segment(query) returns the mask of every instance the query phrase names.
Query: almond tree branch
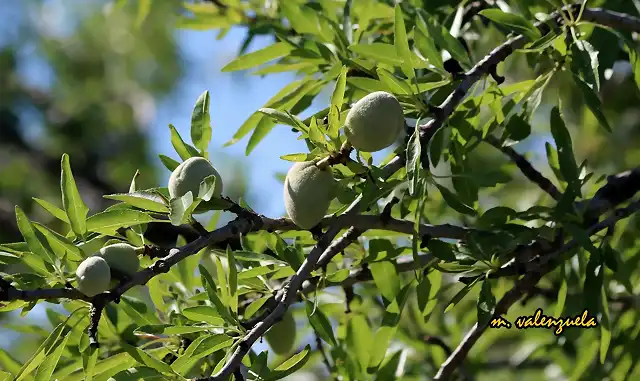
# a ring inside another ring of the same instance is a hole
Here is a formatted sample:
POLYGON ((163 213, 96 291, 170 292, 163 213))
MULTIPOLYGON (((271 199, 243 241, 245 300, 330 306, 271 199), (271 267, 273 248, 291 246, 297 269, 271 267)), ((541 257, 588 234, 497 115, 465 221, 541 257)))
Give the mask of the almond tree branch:
MULTIPOLYGON (((595 224, 600 216, 606 212, 627 201, 640 191, 640 168, 636 168, 616 175, 609 176, 605 185, 601 187, 591 199, 582 201, 576 203, 576 209, 584 212, 584 221, 589 225, 595 224)), ((487 276, 491 279, 516 275, 525 273, 531 269, 527 266, 536 265, 540 265, 542 261, 547 261, 553 258, 548 256, 542 257, 529 253, 526 257, 509 263, 487 276)), ((524 252, 538 249, 540 241, 535 242, 521 249, 524 252)), ((466 278, 463 282, 468 282, 469 278, 466 278)))
MULTIPOLYGON (((455 90, 440 105, 434 119, 421 126, 421 147, 428 147, 428 142, 443 125, 456 108, 464 99, 473 85, 483 77, 491 72, 492 68, 510 56, 515 50, 523 47, 528 42, 522 34, 510 39, 494 49, 464 75, 464 78, 455 90)), ((599 8, 585 8, 582 14, 582 21, 595 23, 619 29, 640 32, 640 19, 632 16, 599 8)), ((551 29, 548 23, 558 26, 562 23, 561 13, 571 12, 575 17, 579 14, 580 4, 574 4, 564 7, 560 10, 550 14, 546 22, 538 22, 534 24, 544 35, 551 29)), ((427 170, 429 164, 427 150, 423 150, 422 161, 423 165, 427 170)))
MULTIPOLYGON (((221 381, 228 377, 241 362, 253 343, 284 315, 290 303, 297 297, 297 293, 303 282, 309 275, 321 257, 332 256, 333 251, 328 248, 326 253, 321 253, 340 230, 331 226, 314 248, 298 271, 292 278, 288 286, 275 297, 279 304, 264 320, 260 322, 242 339, 241 343, 220 372, 208 378, 200 379, 204 381, 221 381)), ((494 66, 505 59, 516 49, 523 46, 526 41, 523 35, 511 39, 499 47, 495 49, 468 72, 462 82, 439 107, 436 117, 421 127, 420 136, 422 147, 427 147, 430 139, 449 117, 464 98, 472 85, 492 70, 494 66)), ((404 165, 404 150, 400 150, 397 156, 388 163, 382 170, 384 179, 389 177, 404 165)), ((357 214, 362 200, 361 194, 346 214, 357 214)), ((428 167, 427 149, 422 152, 422 165, 428 167)), ((543 23, 536 23, 537 28, 548 30, 548 26, 543 23)), ((590 17, 596 17, 592 11, 582 18, 588 22, 590 17)), ((551 15, 551 19, 557 18, 561 15, 557 12, 551 15)), ((574 11, 580 8, 569 7, 568 11, 574 11)), ((344 239, 344 243, 351 241, 344 239)), ((608 12, 601 9, 599 12, 608 12)))
POLYGON ((518 153, 511 147, 507 146, 503 146, 499 140, 493 136, 489 135, 485 138, 485 141, 502 152, 511 159, 526 177, 531 181, 536 184, 558 202, 562 196, 562 193, 558 190, 552 182, 535 169, 531 163, 522 155, 518 153))
MULTIPOLYGON (((511 306, 532 289, 543 276, 550 272, 562 262, 560 261, 546 263, 534 270, 528 272, 523 279, 517 282, 515 287, 508 291, 497 304, 495 309, 494 316, 495 317, 505 314, 511 306)), ((466 357, 468 353, 487 328, 488 324, 479 325, 477 322, 463 339, 458 346, 442 365, 434 378, 434 381, 448 380, 456 369, 463 361, 466 357)), ((595 225, 586 231, 589 236, 590 236, 604 229, 614 225, 619 221, 628 217, 640 210, 640 201, 635 201, 627 207, 616 210, 614 215, 595 225)), ((556 258, 580 245, 579 240, 572 240, 561 248, 547 257, 556 258)))
MULTIPOLYGON (((273 219, 257 215, 253 217, 239 218, 220 228, 207 234, 180 248, 171 249, 167 256, 164 249, 159 251, 164 254, 160 259, 148 268, 140 271, 129 281, 113 288, 109 293, 120 295, 135 286, 145 284, 154 276, 166 271, 181 260, 199 251, 205 247, 237 237, 241 234, 260 230, 273 231, 283 231, 302 230, 288 219, 273 219)), ((371 215, 344 215, 337 217, 326 217, 321 224, 325 226, 330 225, 340 229, 353 225, 357 226, 358 235, 367 230, 376 229, 383 229, 411 235, 413 231, 413 222, 390 218, 386 223, 381 222, 379 217, 371 215)), ((22 290, 12 286, 10 282, 0 278, 4 283, 0 283, 1 288, 4 293, 0 295, 0 301, 8 301, 21 300, 28 301, 66 299, 72 299, 88 301, 93 300, 74 288, 61 288, 22 290)), ((435 238, 461 239, 474 230, 448 224, 438 225, 421 224, 418 232, 422 235, 428 235, 435 238)), ((348 245, 346 241, 334 244, 334 249, 340 249, 334 255, 348 245)), ((332 257, 324 256, 318 266, 327 264, 332 257)), ((347 233, 350 238, 356 239, 356 233, 347 233)), ((348 231, 356 231, 355 227, 348 231)))
MULTIPOLYGON (((346 237, 341 245, 340 240, 331 246, 331 242, 342 228, 333 224, 321 238, 298 271, 291 279, 289 284, 275 296, 279 304, 265 319, 257 324, 241 341, 239 346, 222 369, 215 375, 203 380, 222 380, 233 374, 252 345, 276 322, 282 317, 291 303, 295 300, 303 282, 307 279, 321 258, 333 256, 335 248, 350 242, 346 237)), ((137 273, 130 281, 123 283, 106 293, 105 302, 116 300, 131 287, 144 284, 157 274, 168 272, 171 266, 207 246, 241 233, 245 234, 265 226, 264 218, 250 219, 239 217, 226 226, 216 230, 178 249, 173 249, 168 256, 162 258, 149 267, 137 273)), ((526 41, 522 35, 511 39, 494 50, 469 71, 461 83, 440 106, 436 118, 421 127, 421 138, 424 148, 432 136, 446 121, 467 94, 472 85, 490 72, 495 65, 508 57, 514 50, 523 46, 526 41)), ((640 32, 640 19, 600 9, 584 9, 583 20, 640 32)), ((455 370, 455 363, 463 358, 482 332, 483 328, 478 333, 470 332, 439 372, 445 375, 455 370)), ((505 310, 519 298, 527 283, 520 282, 518 286, 506 294, 496 308, 505 310)), ((383 168, 383 178, 387 178, 404 166, 404 154, 403 150, 383 168)), ((350 216, 357 214, 362 200, 362 194, 346 214, 350 216)), ((556 12, 550 16, 556 23, 561 13, 556 12)), ((536 24, 544 32, 549 27, 541 22, 536 24)), ((570 5, 565 11, 575 12, 578 8, 570 5)), ((354 235, 358 228, 354 227, 349 229, 354 235)), ((530 283, 539 280, 530 275, 530 283)), ((1 292, 5 293, 4 285, 1 292)), ((423 164, 429 163, 423 159, 423 164)))

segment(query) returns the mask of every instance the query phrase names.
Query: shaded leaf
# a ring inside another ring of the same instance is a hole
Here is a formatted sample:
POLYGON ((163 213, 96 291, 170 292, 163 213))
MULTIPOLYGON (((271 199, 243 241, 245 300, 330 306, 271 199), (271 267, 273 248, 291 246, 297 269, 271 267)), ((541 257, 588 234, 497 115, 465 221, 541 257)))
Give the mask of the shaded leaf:
POLYGON ((538 29, 530 21, 519 15, 504 12, 498 9, 484 9, 478 13, 518 34, 522 34, 532 41, 539 39, 541 35, 538 29))

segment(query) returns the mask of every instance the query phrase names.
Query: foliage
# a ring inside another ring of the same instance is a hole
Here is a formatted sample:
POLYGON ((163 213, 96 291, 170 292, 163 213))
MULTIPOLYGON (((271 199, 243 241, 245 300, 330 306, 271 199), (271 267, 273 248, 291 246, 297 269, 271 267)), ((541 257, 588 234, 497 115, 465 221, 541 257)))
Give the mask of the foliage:
MULTIPOLYGON (((60 202, 38 202, 57 222, 51 227, 34 221, 17 205, 15 222, 23 240, 0 245, 0 262, 15 267, 0 278, 0 311, 20 310, 23 316, 44 300, 62 305, 68 314, 47 310, 53 329, 20 328, 40 337, 41 345, 23 362, 0 350, 1 379, 128 379, 277 380, 312 368, 329 379, 353 380, 540 379, 553 372, 571 380, 633 379, 639 375, 637 337, 637 237, 640 179, 637 157, 638 45, 633 32, 640 32, 640 21, 627 1, 598 1, 562 6, 560 2, 506 1, 499 7, 490 2, 400 1, 245 1, 223 0, 182 4, 178 28, 218 29, 222 37, 232 26, 245 26, 248 37, 238 57, 224 67, 225 71, 253 70, 257 75, 291 71, 299 75, 245 121, 226 145, 237 144, 247 136, 247 156, 278 125, 290 126, 294 137, 305 140, 309 152, 292 152, 281 159, 293 162, 315 160, 331 168, 340 187, 322 224, 306 231, 288 219, 265 217, 241 199, 211 197, 216 183, 212 175, 200 183, 199 191, 173 200, 165 186, 141 187, 135 173, 126 193, 114 191, 104 197, 118 202, 89 215, 85 195, 74 179, 82 158, 71 150, 60 157, 60 202), (392 93, 401 103, 408 123, 394 150, 378 155, 351 150, 342 128, 351 105, 374 90, 392 93), (125 241, 139 248, 142 270, 95 297, 83 296, 73 285, 76 266, 105 245, 125 241), (552 317, 580 316, 585 310, 598 321, 595 329, 567 327, 558 335, 550 329, 487 328, 500 315, 515 325, 517 316, 534 314, 537 307, 552 317), (280 358, 269 351, 257 352, 251 347, 290 310, 300 326, 295 354, 280 358), (175 242, 157 242, 145 232, 153 223, 198 232, 194 238, 179 234, 175 242), (529 161, 519 148, 544 140, 546 164, 529 161), (327 107, 306 119, 301 116, 324 89, 331 94, 327 107), (217 211, 208 222, 197 220, 192 213, 203 199, 217 211), (245 52, 253 36, 273 35, 274 43, 257 51, 245 52), (232 213, 238 218, 216 229, 220 210, 232 213), (626 61, 628 76, 613 67, 616 61, 626 61)), ((208 158, 212 135, 209 91, 195 100, 189 138, 170 125, 174 158, 159 156, 168 172, 195 155, 208 158)), ((125 8, 141 21, 150 16, 151 1, 140 1, 138 8, 125 8)))

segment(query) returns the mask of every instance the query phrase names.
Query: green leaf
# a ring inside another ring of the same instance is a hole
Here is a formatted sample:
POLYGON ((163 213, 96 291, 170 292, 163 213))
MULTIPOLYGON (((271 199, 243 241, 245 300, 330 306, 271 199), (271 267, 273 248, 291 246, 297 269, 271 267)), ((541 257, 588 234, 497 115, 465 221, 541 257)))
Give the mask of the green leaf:
POLYGON ((579 171, 576 163, 570 134, 566 127, 559 109, 556 105, 551 111, 550 116, 550 127, 556 146, 560 168, 559 168, 565 181, 571 184, 577 185, 579 181, 579 171))
POLYGON ((157 221, 159 221, 144 212, 130 209, 116 209, 114 210, 106 211, 92 215, 87 220, 87 230, 93 232, 113 232, 122 227, 127 227, 157 221))
POLYGON ((328 133, 330 137, 337 138, 340 127, 340 111, 341 111, 344 99, 344 94, 346 85, 347 67, 343 66, 337 79, 331 98, 331 102, 329 114, 329 126, 328 133))
POLYGON ((21 367, 21 364, 11 356, 8 352, 1 348, 0 349, 0 365, 3 369, 15 374, 19 372, 21 367))
POLYGON ((209 91, 205 90, 198 98, 192 112, 191 121, 191 139, 196 148, 200 150, 200 153, 206 155, 207 150, 212 136, 212 128, 210 122, 210 98, 209 91))
POLYGON ((171 135, 171 142, 176 152, 180 157, 183 161, 193 157, 201 156, 196 149, 192 146, 184 142, 184 141, 175 127, 171 124, 169 124, 169 127, 171 135))
POLYGON ((157 193, 145 191, 135 191, 137 192, 128 193, 105 195, 104 198, 121 201, 129 205, 142 209, 155 212, 163 213, 167 213, 169 210, 165 203, 164 199, 157 194, 157 193))
POLYGON ((367 43, 351 45, 348 49, 362 56, 373 60, 379 63, 395 66, 401 66, 404 60, 398 55, 398 51, 394 45, 378 42, 371 43, 367 43))
POLYGON ((94 347, 89 347, 82 353, 83 369, 85 377, 83 381, 91 381, 95 372, 95 366, 99 352, 99 349, 94 347))
POLYGON ((370 269, 375 283, 380 292, 388 302, 389 301, 393 300, 400 288, 400 279, 393 263, 386 261, 375 262, 369 263, 369 269, 370 269))
POLYGON ((69 224, 69 220, 67 216, 65 211, 59 208, 53 204, 47 201, 34 197, 33 200, 52 215, 58 219, 68 224, 69 224))
POLYGON ((224 146, 225 147, 232 145, 239 141, 246 135, 251 131, 255 129, 258 124, 263 118, 263 114, 256 112, 249 117, 241 126, 236 132, 233 136, 232 139, 225 143, 224 146))
POLYGON ((435 167, 437 166, 441 158, 444 151, 448 146, 450 141, 449 136, 451 130, 442 125, 435 133, 429 142, 429 158, 432 166, 435 167))
MULTIPOLYGON (((120 372, 136 365, 136 361, 126 352, 123 352, 113 355, 96 363, 93 369, 93 373, 96 374, 95 381, 108 381, 108 378, 120 372)), ((75 367, 67 367, 60 369, 53 375, 53 379, 69 381, 83 381, 84 377, 82 369, 78 369, 75 367)), ((159 349, 167 351, 164 347, 159 349)))
POLYGON ((585 345, 580 348, 577 354, 576 360, 571 373, 570 381, 576 381, 584 379, 583 375, 592 365, 598 352, 599 344, 597 340, 593 340, 593 341, 585 343, 585 345))
POLYGON ((562 281, 558 292, 556 305, 554 313, 554 316, 561 316, 562 312, 563 312, 568 290, 567 277, 565 269, 565 265, 563 262, 561 266, 562 281))
MULTIPOLYGON (((168 324, 158 324, 156 325, 147 325, 136 328, 134 332, 146 333, 160 335, 182 335, 192 333, 200 332, 210 330, 213 328, 217 328, 217 326, 208 325, 204 326, 179 326, 168 324)), ((219 319, 222 325, 223 320, 219 319)))
POLYGON ((309 134, 309 128, 298 118, 287 111, 282 111, 270 108, 262 108, 257 111, 268 116, 279 122, 293 127, 297 129, 305 134, 309 134))
POLYGON ((476 213, 474 209, 469 206, 465 204, 453 193, 447 188, 439 184, 435 183, 437 187, 442 195, 445 202, 453 209, 461 213, 469 215, 475 215, 476 213))
POLYGON ((211 175, 204 178, 200 183, 198 192, 197 199, 207 202, 212 200, 216 186, 217 178, 215 175, 211 175))
POLYGON ((414 28, 414 42, 415 46, 418 50, 431 65, 433 65, 440 74, 444 74, 446 73, 441 55, 433 40, 429 35, 428 29, 423 19, 419 19, 416 30, 414 28))
POLYGON ((180 197, 176 198, 170 200, 169 211, 170 209, 169 216, 172 225, 179 226, 188 222, 193 212, 200 202, 200 200, 194 199, 194 196, 190 190, 184 195, 180 197))
POLYGON ((82 309, 78 309, 71 313, 65 322, 58 324, 50 333, 30 358, 26 361, 15 375, 17 381, 19 381, 27 378, 31 372, 37 368, 43 362, 53 346, 59 339, 65 327, 68 320, 79 310, 85 310, 83 307, 82 309))
POLYGON ((596 118, 600 123, 608 132, 612 132, 611 128, 602 109, 602 104, 600 99, 597 93, 586 83, 581 79, 574 75, 574 80, 582 94, 587 106, 591 111, 596 118))
POLYGON ((238 311, 238 277, 236 263, 233 251, 228 245, 226 250, 228 262, 228 276, 229 298, 229 304, 231 311, 236 315, 238 311))
POLYGON ((221 350, 231 346, 233 344, 234 340, 225 335, 206 335, 199 337, 191 343, 184 352, 171 366, 176 372, 182 375, 186 375, 188 371, 196 365, 199 360, 221 350))
POLYGON ((395 31, 394 36, 394 43, 397 53, 403 59, 402 67, 403 71, 409 80, 414 80, 415 75, 412 64, 413 55, 409 47, 407 34, 402 11, 400 4, 395 4, 395 10, 394 27, 395 31))
POLYGON ((224 319, 222 319, 216 309, 210 306, 196 306, 194 307, 189 307, 182 310, 182 314, 189 319, 194 321, 201 322, 205 322, 217 326, 222 326, 224 323, 224 319))
POLYGON ((427 31, 427 35, 431 37, 441 49, 447 50, 456 61, 465 69, 470 68, 471 63, 468 55, 464 47, 456 38, 452 36, 446 28, 438 23, 436 19, 428 16, 423 10, 420 10, 420 16, 418 26, 422 22, 427 31))
POLYGON ((635 47, 635 43, 626 39, 625 40, 624 50, 628 53, 629 61, 633 73, 635 82, 638 88, 640 89, 640 55, 638 51, 635 47))
POLYGON ((273 128, 276 124, 269 118, 262 118, 258 123, 250 138, 245 150, 245 155, 249 155, 255 148, 268 134, 273 128))
POLYGON ((518 34, 522 34, 530 40, 535 41, 541 37, 539 30, 529 21, 522 16, 511 13, 507 13, 497 9, 483 9, 479 14, 501 25, 518 34))
POLYGON ((548 164, 554 173, 557 179, 564 181, 564 178, 559 168, 560 168, 557 150, 548 142, 545 142, 545 147, 547 159, 548 164))
POLYGON ((45 247, 36 234, 33 224, 31 223, 26 215, 18 205, 15 209, 17 225, 28 246, 30 251, 40 258, 52 264, 56 263, 52 252, 45 247))
POLYGON ((437 297, 442 281, 442 272, 435 270, 430 271, 429 275, 422 278, 417 288, 417 299, 418 307, 422 315, 425 322, 427 321, 431 313, 437 305, 437 297))
POLYGON ((347 323, 346 341, 348 346, 348 349, 356 359, 362 371, 366 370, 368 365, 374 338, 370 329, 366 317, 361 314, 352 314, 347 323))
POLYGON ((142 0, 138 2, 135 24, 136 28, 141 28, 145 20, 149 14, 151 9, 152 4, 152 0, 142 0))
POLYGON ((143 365, 148 366, 166 375, 176 375, 176 372, 167 364, 160 359, 150 354, 143 350, 129 344, 121 340, 120 344, 125 351, 133 358, 139 363, 143 365))
POLYGON ((254 315, 264 304, 266 302, 272 297, 270 295, 261 298, 254 301, 245 309, 244 314, 243 314, 245 319, 247 319, 254 315))
POLYGON ((480 292, 478 296, 477 307, 477 314, 478 324, 481 326, 485 326, 490 320, 493 316, 495 312, 496 303, 496 299, 492 292, 491 285, 489 280, 482 281, 482 287, 480 292))
POLYGON ((422 149, 420 139, 420 130, 419 121, 417 121, 413 133, 409 139, 406 149, 406 165, 407 179, 409 182, 409 190, 411 197, 416 195, 421 178, 421 159, 422 149))
POLYGON ((75 234, 80 237, 84 236, 87 230, 86 219, 89 209, 84 203, 78 190, 70 166, 69 157, 66 153, 62 155, 61 166, 61 187, 63 207, 69 220, 72 229, 75 234))
POLYGON ((201 281, 206 290, 210 300, 213 304, 218 314, 226 321, 234 326, 238 325, 238 322, 231 315, 228 309, 222 302, 217 294, 217 290, 216 283, 214 282, 212 277, 205 267, 199 264, 198 268, 201 275, 201 281))
POLYGON ((304 5, 291 2, 282 2, 277 5, 279 5, 294 31, 301 35, 308 34, 316 36, 324 43, 333 43, 335 36, 327 21, 319 16, 319 12, 316 10, 304 5))
POLYGON ((575 40, 572 46, 572 56, 571 67, 572 71, 593 89, 596 94, 600 91, 598 51, 587 41, 582 40, 575 40))
POLYGON ((38 368, 35 377, 36 380, 50 380, 63 352, 64 352, 68 340, 71 336, 66 334, 54 349, 47 356, 43 362, 38 368))
POLYGON ((347 77, 347 83, 352 86, 370 93, 371 92, 380 91, 384 91, 391 92, 391 88, 385 83, 376 79, 359 77, 347 77))
POLYGON ((510 117, 505 127, 508 134, 508 138, 514 141, 520 141, 526 139, 531 133, 531 126, 523 116, 516 114, 510 117))
MULTIPOLYGON (((308 78, 304 78, 304 79, 291 82, 283 88, 266 103, 264 107, 276 107, 277 103, 286 98, 291 96, 294 93, 300 93, 309 83, 313 81, 308 78)), ((224 144, 225 147, 236 143, 253 130, 256 129, 260 122, 265 119, 263 114, 256 112, 250 116, 236 132, 233 136, 231 140, 224 144)), ((269 119, 268 122, 272 122, 269 119)))
POLYGON ((76 246, 70 240, 42 224, 34 222, 32 224, 44 238, 48 243, 48 245, 58 257, 62 258, 66 254, 70 260, 81 261, 85 258, 81 250, 76 246))
POLYGON ((403 357, 404 350, 397 350, 383 362, 382 366, 376 371, 374 381, 383 381, 395 379, 398 369, 402 369, 401 364, 401 360, 404 361, 403 357))
POLYGON ((376 71, 380 79, 384 84, 390 88, 392 93, 397 94, 406 95, 410 95, 414 93, 411 87, 407 82, 396 77, 394 74, 387 70, 379 67, 376 71))
POLYGON ((180 163, 177 161, 165 155, 160 154, 158 155, 162 163, 168 170, 173 172, 179 165, 180 163))
POLYGON ((600 363, 603 364, 605 363, 608 350, 611 342, 612 337, 612 330, 609 312, 608 300, 607 297, 605 284, 601 288, 601 294, 600 299, 601 303, 600 310, 603 313, 599 322, 600 330, 600 363))
POLYGON ((436 257, 446 262, 452 262, 456 261, 456 257, 452 248, 451 244, 435 239, 432 239, 427 242, 427 247, 431 253, 436 257))
POLYGON ((278 42, 274 44, 264 48, 241 56, 235 59, 226 65, 220 70, 223 72, 229 72, 253 68, 278 58, 288 55, 295 48, 286 42, 278 42))
POLYGON ((521 49, 516 50, 519 52, 528 53, 539 53, 553 45, 553 44, 560 35, 555 31, 550 31, 550 32, 538 39, 526 45, 526 47, 521 49))
POLYGON ((135 172, 129 187, 129 193, 133 193, 136 192, 137 188, 137 184, 136 183, 137 179, 140 175, 140 171, 139 170, 135 170, 137 171, 135 172))
POLYGON ((294 355, 287 360, 276 367, 265 379, 265 381, 273 381, 282 379, 294 373, 300 369, 306 364, 309 359, 311 355, 311 350, 309 345, 306 345, 304 349, 300 352, 294 355))
POLYGON ((381 326, 376 332, 374 338, 368 365, 367 369, 368 373, 375 373, 381 364, 400 321, 402 311, 413 288, 412 284, 408 284, 396 295, 391 303, 387 307, 383 316, 381 326))
POLYGON ((157 316, 155 314, 155 310, 150 308, 143 302, 127 296, 123 296, 121 299, 120 308, 135 322, 140 326, 152 325, 156 325, 161 323, 157 316))
POLYGON ((334 335, 332 327, 330 322, 326 316, 321 310, 320 308, 315 308, 314 304, 309 301, 305 301, 306 308, 306 312, 310 323, 314 330, 322 340, 332 346, 336 346, 338 345, 334 335))
POLYGON ((475 278, 470 284, 464 286, 452 299, 448 302, 444 312, 446 313, 449 311, 468 294, 476 283, 479 281, 480 277, 475 278))

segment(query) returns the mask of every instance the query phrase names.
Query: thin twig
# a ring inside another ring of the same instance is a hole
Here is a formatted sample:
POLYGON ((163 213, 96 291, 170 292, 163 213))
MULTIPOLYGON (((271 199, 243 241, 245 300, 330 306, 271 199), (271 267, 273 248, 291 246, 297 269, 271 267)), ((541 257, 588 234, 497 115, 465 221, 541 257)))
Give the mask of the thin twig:
POLYGON ((321 354, 323 361, 323 362, 327 369, 330 375, 333 374, 334 369, 327 355, 324 350, 322 342, 322 340, 316 332, 315 336, 316 350, 321 354))
POLYGON ((557 201, 562 197, 562 193, 558 190, 552 182, 535 169, 531 163, 522 155, 518 153, 510 146, 503 146, 499 140, 490 135, 485 138, 486 142, 501 151, 511 159, 526 177, 557 201))
MULTIPOLYGON (((443 349, 447 356, 449 356, 453 353, 449 345, 447 345, 443 339, 437 336, 433 336, 429 335, 424 338, 425 343, 435 345, 443 349)), ((459 367, 460 372, 464 378, 465 381, 472 381, 472 377, 466 370, 464 366, 459 367)))

